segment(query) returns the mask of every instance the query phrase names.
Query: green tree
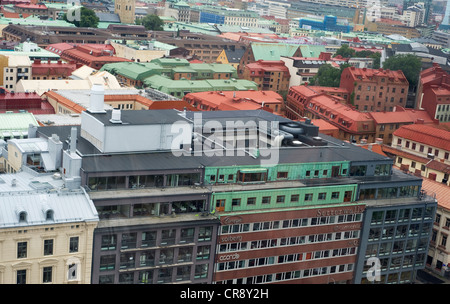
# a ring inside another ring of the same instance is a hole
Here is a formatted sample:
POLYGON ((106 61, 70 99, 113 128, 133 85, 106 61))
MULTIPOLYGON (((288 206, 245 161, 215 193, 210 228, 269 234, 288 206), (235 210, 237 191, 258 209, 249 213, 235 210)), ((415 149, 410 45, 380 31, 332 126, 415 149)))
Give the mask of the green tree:
POLYGON ((143 25, 146 29, 147 30, 159 31, 163 31, 163 27, 164 23, 157 15, 148 15, 141 19, 136 21, 136 24, 141 25, 143 25))
POLYGON ((392 56, 383 62, 383 69, 389 69, 394 71, 401 70, 404 74, 409 83, 410 87, 413 87, 417 85, 421 68, 421 59, 417 56, 410 54, 402 54, 398 55, 392 56))
POLYGON ((317 74, 312 78, 311 83, 313 85, 325 86, 330 87, 339 87, 340 85, 340 79, 342 71, 347 67, 351 66, 347 64, 342 64, 339 69, 334 67, 329 64, 325 64, 320 67, 317 74))
POLYGON ((343 44, 335 53, 333 57, 340 55, 344 58, 347 58, 354 57, 356 52, 354 49, 350 48, 348 44, 343 44))
MULTIPOLYGON (((93 10, 83 7, 81 7, 80 14, 80 20, 76 20, 70 21, 67 18, 67 14, 66 12, 63 16, 63 20, 73 24, 78 27, 86 27, 97 28, 99 22, 99 18, 98 18, 93 10)), ((71 18, 74 19, 78 19, 76 18, 71 18)))

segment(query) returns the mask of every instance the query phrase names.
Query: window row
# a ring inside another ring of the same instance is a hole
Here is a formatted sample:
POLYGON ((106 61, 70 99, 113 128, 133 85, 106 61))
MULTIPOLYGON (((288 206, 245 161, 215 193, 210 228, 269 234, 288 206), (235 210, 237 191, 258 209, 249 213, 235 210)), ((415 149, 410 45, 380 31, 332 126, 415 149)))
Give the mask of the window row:
MULTIPOLYGON (((389 271, 410 268, 416 266, 423 265, 423 261, 424 255, 422 254, 416 257, 415 253, 410 255, 388 258, 380 258, 378 262, 378 266, 380 271, 389 271)), ((363 274, 367 274, 371 269, 371 267, 375 267, 370 262, 369 265, 364 264, 363 274)))
POLYGON ((97 209, 100 219, 120 218, 140 217, 147 216, 157 216, 165 214, 177 214, 186 213, 203 212, 205 205, 205 200, 186 200, 182 201, 177 201, 158 203, 141 203, 137 204, 115 205, 97 206, 97 209))
MULTIPOLYGON (((43 241, 43 250, 42 254, 45 256, 49 256, 54 254, 55 243, 55 239, 46 239, 44 240, 43 241)), ((22 241, 17 243, 17 258, 19 259, 28 257, 28 251, 29 245, 27 241, 22 241)), ((74 253, 78 252, 79 248, 79 237, 77 236, 75 237, 70 237, 69 242, 68 252, 70 253, 74 253)))
MULTIPOLYGON (((41 281, 42 284, 49 283, 54 283, 54 271, 56 267, 52 266, 46 266, 41 268, 42 272, 41 281)), ((67 281, 79 280, 78 264, 71 264, 67 266, 67 281)), ((26 269, 21 269, 16 271, 16 284, 27 284, 28 276, 30 271, 26 269)))
POLYGON ((429 220, 433 219, 434 207, 416 207, 418 208, 396 210, 376 211, 372 213, 371 221, 371 225, 376 225, 386 223, 394 223, 414 221, 422 220, 429 220))
POLYGON ((379 280, 371 281, 369 281, 366 277, 362 277, 361 284, 371 284, 373 283, 378 284, 382 284, 411 283, 413 279, 412 275, 413 271, 411 269, 410 271, 406 271, 398 273, 398 272, 387 274, 381 274, 379 280))
POLYGON ((223 225, 221 228, 221 234, 236 233, 249 232, 265 230, 271 230, 291 228, 312 226, 321 225, 326 225, 338 223, 355 222, 359 222, 362 218, 362 214, 357 213, 355 214, 350 214, 333 216, 306 218, 293 219, 287 220, 273 221, 250 223, 230 225, 223 225))
POLYGON ((426 236, 430 234, 431 223, 425 223, 421 225, 419 224, 401 225, 395 226, 375 227, 370 229, 369 232, 368 240, 371 241, 383 240, 397 238, 395 239, 401 238, 422 236, 426 236))
POLYGON ((88 182, 88 186, 91 191, 104 190, 129 189, 149 188, 160 187, 168 187, 191 186, 200 182, 200 173, 185 173, 187 174, 151 175, 125 176, 93 177, 89 177, 88 182))
POLYGON ((343 256, 353 255, 357 252, 355 247, 350 247, 348 248, 343 248, 328 250, 321 250, 313 252, 297 253, 284 255, 258 258, 243 260, 233 261, 229 261, 216 264, 216 271, 223 271, 264 266, 271 265, 288 263, 295 262, 338 257, 343 256))
POLYGON ((370 242, 367 246, 365 255, 366 257, 375 256, 382 256, 394 254, 400 254, 419 251, 423 251, 427 249, 428 244, 429 240, 428 238, 422 238, 420 239, 416 239, 406 240, 391 242, 386 242, 370 244, 370 242))
POLYGON ((333 241, 356 238, 360 237, 359 236, 359 230, 353 230, 355 231, 337 232, 335 233, 317 234, 306 236, 298 236, 274 239, 259 240, 244 242, 221 244, 218 247, 218 252, 222 253, 246 250, 260 249, 286 246, 299 245, 311 243, 333 241))
POLYGON ((136 252, 131 252, 121 253, 117 262, 117 255, 101 255, 99 266, 100 271, 111 271, 116 269, 117 265, 120 270, 125 269, 141 267, 150 267, 181 263, 191 262, 195 257, 195 260, 206 260, 210 259, 211 250, 210 246, 198 246, 195 253, 193 247, 167 248, 157 250, 141 251, 137 254, 136 252))
POLYGON ((280 281, 287 281, 289 280, 305 278, 323 275, 328 275, 338 273, 349 272, 354 270, 354 264, 343 264, 339 265, 313 268, 302 270, 297 270, 273 274, 269 274, 251 277, 242 278, 224 281, 217 282, 217 284, 260 284, 273 282, 280 281))
POLYGON ((207 264, 201 264, 199 265, 181 265, 174 267, 168 267, 156 269, 150 269, 131 272, 123 272, 118 275, 118 282, 115 282, 116 278, 115 274, 100 275, 98 284, 142 284, 165 283, 184 281, 188 281, 194 279, 200 279, 207 278, 209 265, 207 264))
POLYGON ((167 229, 158 231, 129 232, 120 234, 120 240, 119 242, 117 234, 103 235, 101 237, 101 251, 114 250, 118 248, 122 249, 142 248, 147 247, 164 246, 197 242, 202 242, 211 241, 213 228, 214 227, 209 226, 205 227, 199 227, 196 234, 195 228, 181 228, 177 234, 177 229, 167 229))

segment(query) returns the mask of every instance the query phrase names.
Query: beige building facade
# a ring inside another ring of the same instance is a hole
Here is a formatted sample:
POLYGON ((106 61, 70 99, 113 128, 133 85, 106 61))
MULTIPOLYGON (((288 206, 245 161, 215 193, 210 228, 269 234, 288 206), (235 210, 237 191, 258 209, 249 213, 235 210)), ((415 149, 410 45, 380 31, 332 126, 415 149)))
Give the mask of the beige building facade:
POLYGON ((31 79, 32 71, 31 62, 28 56, 16 55, 8 56, 0 55, 0 69, 2 70, 0 74, 1 80, 0 86, 4 88, 9 91, 16 91, 16 85, 21 79, 26 80, 31 79))
POLYGON ((27 172, 21 172, 13 174, 3 174, 1 177, 4 183, 0 187, 1 198, 0 235, 0 284, 90 284, 92 257, 93 234, 98 222, 98 215, 92 202, 85 191, 81 189, 75 189, 62 191, 63 183, 62 179, 56 179, 49 175, 43 177, 27 172))

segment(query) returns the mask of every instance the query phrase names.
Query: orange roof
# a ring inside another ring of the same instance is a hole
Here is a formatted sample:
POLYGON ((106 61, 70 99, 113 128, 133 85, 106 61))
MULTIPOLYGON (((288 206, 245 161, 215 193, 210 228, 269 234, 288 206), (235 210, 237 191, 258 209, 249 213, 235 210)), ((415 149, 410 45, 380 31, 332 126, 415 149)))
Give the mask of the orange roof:
POLYGON ((49 91, 42 94, 57 100, 58 102, 59 103, 63 105, 67 108, 71 110, 76 113, 81 113, 81 112, 86 110, 84 107, 78 104, 77 104, 70 100, 60 95, 56 92, 52 91, 49 91))
POLYGON ((359 146, 365 149, 370 150, 378 154, 385 156, 388 156, 383 152, 383 148, 382 145, 378 144, 372 144, 373 143, 369 144, 361 145, 359 146))
POLYGON ((422 189, 424 189, 427 193, 429 195, 435 194, 439 206, 450 210, 450 190, 449 186, 446 185, 426 178, 424 178, 422 182, 422 189))
POLYGON ((370 114, 377 124, 400 123, 415 123, 419 120, 425 123, 433 123, 433 120, 425 110, 402 109, 404 110, 392 112, 370 112, 370 114))
POLYGON ((393 133, 396 136, 422 143, 434 147, 450 151, 450 131, 435 125, 414 124, 410 125, 402 126, 393 133))
POLYGON ((382 149, 382 150, 387 153, 391 154, 412 160, 420 163, 425 164, 426 167, 437 171, 449 174, 450 172, 450 165, 440 161, 420 156, 407 152, 401 150, 390 146, 384 145, 383 144, 382 149))
POLYGON ((354 80, 358 79, 360 81, 372 81, 374 77, 385 77, 389 78, 389 82, 393 82, 409 84, 405 76, 401 70, 394 71, 386 69, 375 69, 361 68, 349 67, 344 69, 345 72, 350 74, 350 75, 354 80))

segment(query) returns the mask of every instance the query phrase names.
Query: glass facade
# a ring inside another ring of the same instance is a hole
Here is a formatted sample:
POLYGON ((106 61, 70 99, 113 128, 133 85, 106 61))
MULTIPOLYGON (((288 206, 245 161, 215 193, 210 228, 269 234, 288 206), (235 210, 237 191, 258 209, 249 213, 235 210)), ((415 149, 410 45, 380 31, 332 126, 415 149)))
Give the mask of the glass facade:
POLYGON ((370 284, 380 284, 410 283, 414 281, 416 270, 424 268, 428 250, 428 245, 436 207, 436 203, 430 201, 407 205, 367 207, 359 251, 358 261, 355 274, 355 283, 370 284))

